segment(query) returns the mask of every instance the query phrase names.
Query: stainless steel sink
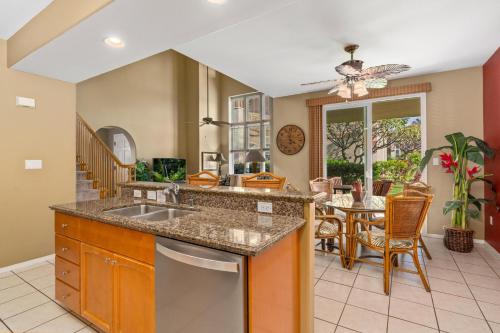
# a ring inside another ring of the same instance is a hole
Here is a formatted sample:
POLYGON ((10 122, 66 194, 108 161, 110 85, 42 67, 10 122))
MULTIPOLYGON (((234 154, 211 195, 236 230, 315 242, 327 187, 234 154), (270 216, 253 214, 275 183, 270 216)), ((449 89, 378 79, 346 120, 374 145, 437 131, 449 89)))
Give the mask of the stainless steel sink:
POLYGON ((154 212, 165 210, 165 207, 156 206, 152 205, 136 205, 138 206, 133 206, 114 209, 109 210, 104 213, 115 215, 130 217, 138 216, 148 214, 154 212))
POLYGON ((194 213, 194 211, 185 209, 169 208, 168 209, 156 212, 142 216, 140 217, 142 218, 149 221, 160 221, 165 220, 172 219, 188 215, 194 213))
POLYGON ((149 205, 143 204, 145 205, 139 205, 121 208, 111 209, 103 212, 107 214, 134 218, 138 218, 143 219, 149 221, 159 221, 172 219, 188 215, 193 213, 197 210, 190 209, 176 208, 149 205))

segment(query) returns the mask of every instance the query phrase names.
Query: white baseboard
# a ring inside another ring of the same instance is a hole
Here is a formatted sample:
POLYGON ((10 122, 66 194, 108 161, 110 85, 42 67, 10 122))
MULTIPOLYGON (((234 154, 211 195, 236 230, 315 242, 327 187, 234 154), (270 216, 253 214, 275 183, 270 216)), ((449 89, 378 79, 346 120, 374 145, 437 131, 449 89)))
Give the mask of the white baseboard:
MULTIPOLYGON (((438 234, 422 234, 422 236, 431 238, 442 239, 444 238, 444 235, 438 234)), ((474 243, 479 244, 486 244, 485 240, 483 239, 473 239, 474 243)))
POLYGON ((54 260, 56 254, 52 254, 50 255, 33 259, 19 263, 13 265, 1 267, 0 269, 0 273, 9 272, 7 271, 12 271, 24 268, 40 263, 51 260, 54 260))

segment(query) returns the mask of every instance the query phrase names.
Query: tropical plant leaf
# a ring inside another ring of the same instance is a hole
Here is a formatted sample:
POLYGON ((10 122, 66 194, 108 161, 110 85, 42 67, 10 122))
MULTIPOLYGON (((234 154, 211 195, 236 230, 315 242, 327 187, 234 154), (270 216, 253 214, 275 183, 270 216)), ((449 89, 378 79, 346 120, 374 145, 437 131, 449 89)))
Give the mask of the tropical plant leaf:
POLYGON ((468 196, 469 203, 474 205, 478 210, 481 210, 481 205, 490 203, 493 201, 485 198, 477 198, 473 196, 473 195, 469 193, 468 196))
POLYGON ((452 211, 457 209, 461 207, 463 205, 463 201, 459 200, 453 200, 449 201, 446 201, 444 206, 443 209, 443 214, 445 215, 452 211))
POLYGON ((484 165, 484 158, 481 152, 477 151, 468 151, 466 155, 467 159, 472 162, 482 166, 484 165))
POLYGON ((467 214, 470 218, 477 219, 480 217, 480 211, 476 209, 472 208, 470 208, 467 210, 467 214))
POLYGON ((445 137, 449 143, 450 142, 453 147, 458 149, 455 150, 460 150, 466 143, 466 138, 462 132, 457 132, 445 136, 445 137))
POLYGON ((419 166, 419 170, 422 172, 425 168, 427 164, 428 164, 434 153, 434 152, 438 151, 442 151, 444 149, 454 149, 450 146, 441 146, 441 147, 429 149, 425 152, 424 156, 421 161, 419 166))
POLYGON ((486 142, 478 138, 472 136, 468 136, 470 137, 467 137, 467 141, 474 141, 477 146, 481 152, 483 152, 488 158, 492 159, 495 155, 495 151, 491 148, 489 146, 486 142))

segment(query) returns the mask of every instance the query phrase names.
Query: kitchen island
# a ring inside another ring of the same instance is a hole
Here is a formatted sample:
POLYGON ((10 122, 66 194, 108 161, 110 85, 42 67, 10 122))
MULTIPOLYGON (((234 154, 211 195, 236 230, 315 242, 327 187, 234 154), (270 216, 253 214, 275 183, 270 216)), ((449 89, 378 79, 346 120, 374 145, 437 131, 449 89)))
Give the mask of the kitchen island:
POLYGON ((252 189, 230 188, 208 189, 200 187, 181 186, 178 204, 148 200, 148 191, 161 191, 167 184, 133 183, 124 186, 121 198, 116 198, 51 206, 55 210, 56 254, 56 298, 74 312, 106 332, 156 332, 155 307, 160 300, 156 299, 155 279, 158 275, 158 239, 162 238, 179 241, 185 244, 244 256, 240 271, 244 279, 242 314, 245 332, 312 332, 312 223, 314 211, 314 196, 306 194, 252 189), (163 219, 153 212, 153 216, 124 216, 113 212, 124 208, 141 206, 189 212, 182 216, 163 219), (257 202, 273 203, 273 214, 266 214, 257 212, 257 202), (140 198, 134 198, 132 194, 140 191, 140 198))

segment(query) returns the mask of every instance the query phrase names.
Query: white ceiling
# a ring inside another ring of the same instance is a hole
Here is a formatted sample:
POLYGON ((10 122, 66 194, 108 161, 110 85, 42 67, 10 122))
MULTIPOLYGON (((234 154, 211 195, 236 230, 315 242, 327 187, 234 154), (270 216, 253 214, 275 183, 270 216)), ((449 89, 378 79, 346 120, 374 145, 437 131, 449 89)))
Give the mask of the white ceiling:
POLYGON ((228 0, 225 5, 216 5, 203 0, 114 0, 113 2, 68 31, 14 65, 13 68, 70 82, 78 82, 153 55, 194 39, 263 14, 290 2, 292 0, 228 0), (120 49, 111 49, 103 43, 103 39, 109 35, 118 36, 124 41, 126 46, 120 49))
POLYGON ((168 49, 173 48, 237 80, 275 97, 329 88, 325 86, 301 87, 299 83, 336 78, 334 67, 348 58, 342 47, 350 43, 361 44, 355 57, 365 61, 365 67, 388 63, 401 63, 410 65, 413 69, 403 75, 409 76, 482 65, 500 44, 500 0, 459 1, 455 0, 421 0, 417 1, 383 0, 358 1, 338 0, 229 0, 222 6, 210 4, 205 0, 117 0, 80 24, 16 64, 14 68, 71 82, 78 82, 168 49), (111 49, 102 43, 103 37, 116 34, 126 42, 124 49, 111 49))
POLYGON ((0 39, 8 39, 30 20, 54 0, 0 0, 0 39))

